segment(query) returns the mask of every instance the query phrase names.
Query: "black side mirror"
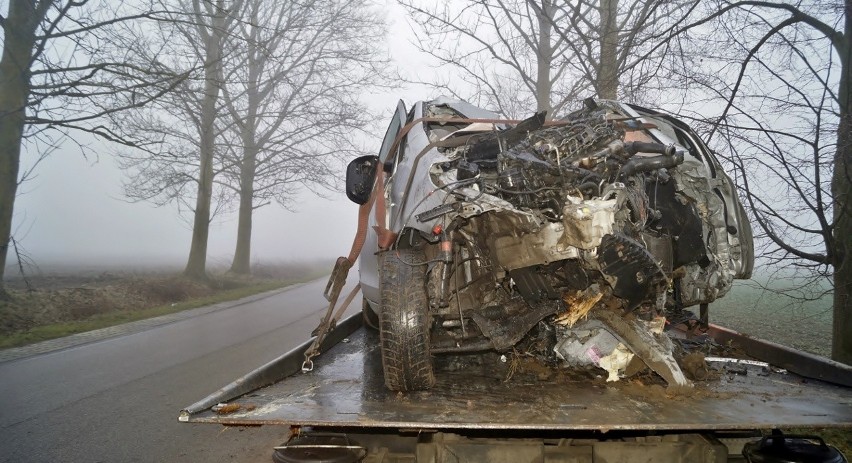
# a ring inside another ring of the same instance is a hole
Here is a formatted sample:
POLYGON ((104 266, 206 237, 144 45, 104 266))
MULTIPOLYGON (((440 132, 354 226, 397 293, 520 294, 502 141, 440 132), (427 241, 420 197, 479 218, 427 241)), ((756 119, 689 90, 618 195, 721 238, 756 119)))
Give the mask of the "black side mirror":
POLYGON ((372 155, 368 155, 357 158, 349 163, 346 174, 346 193, 348 198, 357 204, 362 205, 368 201, 372 193, 375 181, 376 172, 379 164, 379 160, 378 156, 372 155))

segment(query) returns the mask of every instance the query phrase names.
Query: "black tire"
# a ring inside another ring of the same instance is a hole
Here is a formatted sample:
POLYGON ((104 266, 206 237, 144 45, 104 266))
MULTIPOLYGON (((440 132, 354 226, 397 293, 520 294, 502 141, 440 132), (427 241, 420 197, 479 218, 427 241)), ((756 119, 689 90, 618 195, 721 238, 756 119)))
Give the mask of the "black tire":
POLYGON ((368 301, 364 298, 362 301, 362 316, 364 325, 371 329, 378 331, 380 322, 379 317, 373 310, 370 306, 368 301))
POLYGON ((380 261, 380 279, 381 301, 380 328, 382 359, 386 387, 393 391, 412 391, 429 389, 435 382, 432 360, 430 353, 430 342, 428 302, 425 286, 427 269, 423 253, 413 249, 401 249, 382 252, 379 257, 380 261))

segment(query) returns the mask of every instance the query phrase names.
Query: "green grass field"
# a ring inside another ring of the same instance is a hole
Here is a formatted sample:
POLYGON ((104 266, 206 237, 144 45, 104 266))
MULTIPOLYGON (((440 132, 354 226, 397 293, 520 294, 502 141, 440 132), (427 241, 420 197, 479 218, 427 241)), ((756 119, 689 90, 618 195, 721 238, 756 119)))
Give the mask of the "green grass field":
MULTIPOLYGON (((802 301, 788 295, 795 292, 790 290, 797 284, 788 280, 773 280, 766 278, 760 280, 737 281, 729 293, 710 305, 710 322, 756 337, 761 338, 824 356, 830 355, 832 308, 832 298, 830 294, 810 301, 802 301), (770 289, 765 289, 758 286, 765 286, 770 289)), ((817 293, 830 288, 827 282, 823 285, 812 284, 808 289, 817 293)))

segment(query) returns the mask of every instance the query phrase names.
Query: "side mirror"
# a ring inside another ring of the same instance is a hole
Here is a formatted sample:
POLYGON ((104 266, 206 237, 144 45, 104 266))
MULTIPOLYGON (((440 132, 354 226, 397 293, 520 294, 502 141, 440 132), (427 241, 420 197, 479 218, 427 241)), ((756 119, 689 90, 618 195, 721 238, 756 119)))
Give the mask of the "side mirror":
POLYGON ((372 155, 368 155, 357 158, 349 163, 346 174, 346 193, 348 198, 355 203, 361 205, 365 204, 371 196, 375 181, 376 173, 379 164, 379 160, 378 156, 372 155))

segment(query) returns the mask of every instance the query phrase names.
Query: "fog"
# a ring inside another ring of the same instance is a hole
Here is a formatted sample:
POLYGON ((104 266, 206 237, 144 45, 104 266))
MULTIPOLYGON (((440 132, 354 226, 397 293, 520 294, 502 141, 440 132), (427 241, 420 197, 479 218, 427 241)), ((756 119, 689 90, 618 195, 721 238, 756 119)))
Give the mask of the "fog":
MULTIPOLYGON (((115 148, 93 140, 90 148, 98 155, 85 157, 74 143, 67 142, 37 167, 35 176, 20 186, 14 213, 13 234, 29 263, 25 272, 44 271, 69 265, 82 268, 136 268, 158 266, 180 267, 188 256, 191 234, 190 215, 185 210, 183 219, 175 205, 158 207, 146 202, 129 203, 122 193, 123 174, 110 154, 115 148)), ((335 257, 348 254, 355 231, 358 207, 347 200, 342 191, 329 191, 324 199, 304 190, 288 211, 274 203, 255 211, 252 238, 252 263, 328 259, 330 269, 335 257)), ((387 2, 388 39, 387 48, 396 65, 406 74, 427 81, 430 67, 408 39, 411 30, 400 7, 394 2, 387 2)), ((213 268, 230 265, 236 241, 237 219, 236 212, 215 217, 211 224, 207 264, 213 268)), ((388 115, 401 97, 408 104, 437 95, 432 89, 401 84, 398 89, 379 95, 364 95, 363 100, 376 110, 388 115)), ((381 128, 372 139, 364 138, 363 144, 377 149, 386 124, 384 116, 375 125, 381 128)), ((13 277, 19 274, 13 249, 9 255, 7 276, 13 277)), ((34 153, 25 153, 22 160, 25 166, 34 153)))
MULTIPOLYGON (((41 164, 36 178, 24 184, 16 205, 15 218, 15 233, 28 255, 38 264, 83 263, 108 265, 121 264, 135 265, 178 264, 186 257, 192 229, 173 206, 156 207, 146 202, 130 203, 123 198, 121 188, 122 174, 110 156, 101 156, 99 160, 86 159, 77 150, 65 148, 41 164)), ((290 212, 275 204, 259 209, 255 214, 253 237, 253 256, 255 261, 303 260, 318 257, 330 257, 347 253, 355 227, 357 207, 340 193, 329 193, 329 199, 323 199, 305 191, 296 203, 296 211, 290 212)), ((236 238, 236 214, 227 214, 212 221, 208 255, 212 265, 230 262, 236 238)))

